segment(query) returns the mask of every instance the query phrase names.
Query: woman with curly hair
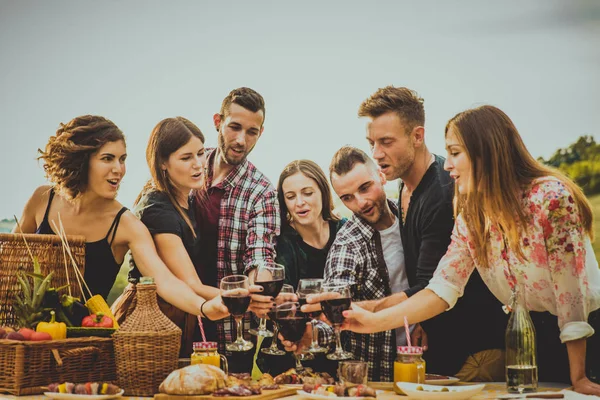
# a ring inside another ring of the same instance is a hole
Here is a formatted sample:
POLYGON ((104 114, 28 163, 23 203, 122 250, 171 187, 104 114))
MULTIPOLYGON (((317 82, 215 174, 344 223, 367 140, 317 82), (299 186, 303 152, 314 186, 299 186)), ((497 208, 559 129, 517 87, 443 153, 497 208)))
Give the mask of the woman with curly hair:
POLYGON ((77 117, 65 124, 61 124, 55 135, 51 136, 44 150, 39 150, 46 174, 52 185, 37 188, 25 206, 21 220, 23 233, 55 234, 53 221, 58 224, 59 216, 68 235, 83 235, 86 239, 85 271, 84 278, 93 294, 99 294, 106 298, 114 282, 127 251, 131 250, 141 274, 153 277, 157 285, 158 294, 168 302, 191 314, 207 316, 211 319, 219 319, 228 315, 227 308, 223 305, 219 296, 207 301, 174 275, 165 265, 157 253, 152 237, 143 223, 115 199, 118 190, 126 171, 125 162, 127 155, 124 135, 114 123, 104 117, 88 115, 77 117))
POLYGON ((492 293, 504 304, 508 304, 518 289, 523 294, 537 332, 538 368, 540 381, 571 382, 576 392, 600 395, 600 385, 591 381, 600 379, 600 351, 598 333, 600 329, 600 271, 591 245, 593 216, 590 204, 579 187, 563 174, 536 161, 526 148, 514 124, 504 112, 493 106, 484 106, 459 113, 447 123, 445 133, 448 156, 444 167, 455 180, 455 210, 456 220, 451 243, 428 286, 407 300, 392 307, 373 313, 353 305, 352 310, 344 312, 346 328, 362 334, 401 327, 406 316, 410 324, 422 321, 453 308, 475 267, 492 293))

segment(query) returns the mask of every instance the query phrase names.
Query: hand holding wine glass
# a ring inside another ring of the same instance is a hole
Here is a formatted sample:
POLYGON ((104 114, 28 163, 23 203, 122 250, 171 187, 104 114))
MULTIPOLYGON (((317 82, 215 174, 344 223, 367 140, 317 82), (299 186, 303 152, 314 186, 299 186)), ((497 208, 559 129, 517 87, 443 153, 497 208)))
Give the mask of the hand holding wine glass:
POLYGON ((353 358, 353 354, 348 352, 344 351, 341 345, 340 330, 341 326, 344 321, 344 317, 343 312, 350 308, 351 298, 350 286, 346 283, 326 283, 322 285, 322 291, 326 300, 321 300, 321 306, 326 317, 334 325, 336 340, 336 347, 334 352, 327 355, 327 358, 333 360, 345 360, 353 358))
MULTIPOLYGON (((267 314, 273 323, 273 338, 270 347, 261 349, 261 352, 265 353, 265 354, 281 356, 286 354, 286 352, 278 348, 277 343, 278 332, 278 328, 276 320, 276 306, 273 306, 267 314)), ((284 303, 283 299, 295 297, 294 294, 294 287, 288 284, 284 284, 279 294, 276 299, 277 304, 280 304, 284 303)))
MULTIPOLYGON (((285 269, 282 265, 271 262, 265 261, 257 263, 251 274, 254 284, 263 287, 263 296, 271 297, 273 301, 277 297, 283 286, 285 275, 285 269)), ((266 319, 261 317, 258 329, 253 329, 249 330, 250 334, 268 337, 272 337, 274 334, 266 329, 266 319)))
MULTIPOLYGON (((301 340, 306 329, 306 324, 308 320, 306 315, 300 311, 300 304, 296 302, 289 302, 278 305, 275 310, 275 319, 276 321, 282 336, 291 342, 297 342, 301 340)), ((298 354, 295 354, 296 364, 296 370, 302 370, 303 368, 298 354)))
POLYGON ((221 297, 223 302, 228 309, 230 313, 235 319, 237 327, 237 337, 235 342, 226 345, 226 349, 230 351, 246 351, 253 348, 253 344, 243 338, 243 317, 247 310, 250 303, 249 281, 247 276, 241 275, 231 275, 222 279, 220 283, 221 297))
MULTIPOLYGON (((307 302, 307 296, 321 293, 323 281, 323 279, 301 279, 298 284, 297 292, 299 303, 304 306, 307 302)), ((312 339, 311 346, 307 349, 311 353, 326 353, 329 349, 319 346, 318 339, 317 318, 321 315, 322 311, 320 309, 315 311, 306 313, 311 320, 312 332, 312 339)), ((312 359, 304 355, 302 355, 303 359, 312 359)))

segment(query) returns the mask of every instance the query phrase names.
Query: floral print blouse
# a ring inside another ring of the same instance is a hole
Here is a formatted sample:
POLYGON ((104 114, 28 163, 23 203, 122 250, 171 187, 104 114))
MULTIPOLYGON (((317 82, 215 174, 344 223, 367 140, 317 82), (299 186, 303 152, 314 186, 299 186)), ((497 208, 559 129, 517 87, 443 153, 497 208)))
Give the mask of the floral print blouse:
POLYGON ((514 252, 505 247, 503 238, 498 229, 491 229, 488 253, 489 267, 477 265, 474 258, 473 246, 464 219, 459 215, 456 220, 451 243, 427 288, 433 291, 452 307, 463 293, 464 288, 473 269, 477 268, 482 278, 493 294, 504 304, 509 304, 513 286, 518 285, 525 293, 525 299, 528 309, 534 311, 547 311, 557 316, 562 342, 584 338, 592 335, 595 331, 587 322, 588 314, 600 307, 600 271, 590 241, 580 221, 579 211, 567 187, 555 177, 544 177, 534 181, 529 189, 524 192, 523 205, 532 217, 522 240, 522 249, 527 261, 520 261, 514 252))

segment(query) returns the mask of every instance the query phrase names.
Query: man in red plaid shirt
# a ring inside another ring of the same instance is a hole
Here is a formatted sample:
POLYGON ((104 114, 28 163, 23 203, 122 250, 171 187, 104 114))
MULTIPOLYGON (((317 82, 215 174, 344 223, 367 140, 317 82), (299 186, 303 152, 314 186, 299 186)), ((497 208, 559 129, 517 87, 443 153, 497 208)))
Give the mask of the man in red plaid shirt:
MULTIPOLYGON (((263 132, 265 115, 265 105, 263 97, 254 90, 244 87, 232 90, 224 100, 219 113, 213 116, 214 125, 218 133, 218 147, 207 151, 206 189, 195 194, 193 204, 201 248, 197 256, 197 269, 202 282, 218 288, 220 280, 227 275, 248 273, 254 263, 262 260, 271 261, 275 260, 275 241, 280 229, 279 208, 276 191, 271 183, 247 158, 263 132)), ((208 340, 218 341, 220 352, 225 353, 225 345, 235 338, 235 320, 230 317, 219 321, 203 321, 208 340)), ((244 333, 247 334, 251 319, 248 313, 244 320, 244 333)))

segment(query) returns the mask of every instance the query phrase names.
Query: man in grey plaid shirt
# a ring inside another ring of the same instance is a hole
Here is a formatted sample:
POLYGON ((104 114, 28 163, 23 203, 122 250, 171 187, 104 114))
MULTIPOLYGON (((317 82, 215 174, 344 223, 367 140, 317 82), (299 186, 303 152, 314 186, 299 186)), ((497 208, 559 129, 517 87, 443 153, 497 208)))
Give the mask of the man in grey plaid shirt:
MULTIPOLYGON (((340 229, 330 249, 325 269, 325 282, 346 283, 350 286, 353 302, 383 299, 393 293, 402 292, 410 287, 404 266, 404 258, 399 230, 398 211, 395 203, 387 199, 384 186, 387 179, 365 152, 351 147, 343 147, 334 155, 330 167, 330 177, 333 188, 343 202, 355 215, 340 229)), ((404 329, 372 334, 359 334, 351 332, 343 332, 345 350, 353 352, 354 358, 369 362, 369 381, 391 381, 397 345, 404 345, 406 341, 404 329)), ((323 324, 319 324, 320 335, 319 340, 322 344, 332 344, 334 340, 333 330, 323 324)), ((310 335, 309 328, 299 346, 283 341, 287 351, 298 351, 310 335)))
MULTIPOLYGON (((343 147, 334 155, 330 167, 330 177, 333 188, 343 202, 355 215, 341 228, 330 250, 325 269, 325 282, 348 283, 351 288, 353 302, 379 299, 409 288, 406 272, 398 224, 397 207, 394 202, 387 200, 384 185, 386 181, 385 176, 365 153, 358 149, 350 147, 343 147)), ((393 372, 393 365, 396 355, 396 345, 404 345, 406 341, 404 329, 367 335, 345 332, 346 350, 351 351, 355 358, 369 362, 369 381, 391 381, 393 372)))

